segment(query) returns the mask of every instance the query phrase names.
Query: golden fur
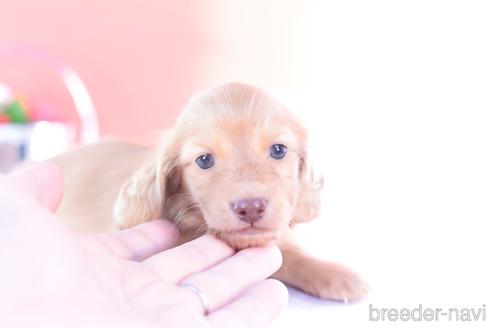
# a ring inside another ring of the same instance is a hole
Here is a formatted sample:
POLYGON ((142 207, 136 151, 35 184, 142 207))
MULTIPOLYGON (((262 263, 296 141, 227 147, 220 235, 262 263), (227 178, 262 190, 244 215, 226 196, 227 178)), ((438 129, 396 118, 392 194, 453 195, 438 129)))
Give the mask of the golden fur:
POLYGON ((117 142, 107 142, 73 151, 53 160, 62 167, 66 185, 65 198, 58 213, 76 231, 105 231, 130 227, 146 221, 163 218, 173 221, 182 234, 182 242, 210 232, 237 249, 262 245, 271 240, 277 241, 284 255, 284 263, 276 277, 311 294, 321 297, 347 301, 360 298, 366 291, 364 282, 355 274, 339 265, 315 259, 306 254, 293 240, 292 228, 296 223, 309 221, 318 215, 322 179, 315 179, 308 166, 307 141, 306 131, 295 116, 277 101, 260 89, 245 84, 233 83, 214 88, 197 94, 191 99, 178 119, 174 128, 167 132, 160 146, 150 154, 146 148, 117 142), (263 197, 268 202, 262 219, 252 224, 239 220, 230 209, 231 202, 241 198, 263 197), (196 158, 206 153, 214 154, 215 165, 204 171, 195 162, 196 158), (269 157, 269 149, 272 144, 284 144, 288 150, 286 156, 280 160, 269 157), (114 203, 113 215, 109 214, 114 203))

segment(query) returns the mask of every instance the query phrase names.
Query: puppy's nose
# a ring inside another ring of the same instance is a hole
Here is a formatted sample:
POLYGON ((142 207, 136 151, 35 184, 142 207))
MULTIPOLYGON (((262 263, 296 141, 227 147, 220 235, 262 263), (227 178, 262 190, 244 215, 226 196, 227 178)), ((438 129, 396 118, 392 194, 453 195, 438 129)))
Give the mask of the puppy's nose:
POLYGON ((262 218, 264 214, 267 203, 267 200, 263 198, 251 198, 247 199, 240 199, 231 203, 231 208, 237 217, 241 220, 248 223, 252 224, 256 222, 262 218))

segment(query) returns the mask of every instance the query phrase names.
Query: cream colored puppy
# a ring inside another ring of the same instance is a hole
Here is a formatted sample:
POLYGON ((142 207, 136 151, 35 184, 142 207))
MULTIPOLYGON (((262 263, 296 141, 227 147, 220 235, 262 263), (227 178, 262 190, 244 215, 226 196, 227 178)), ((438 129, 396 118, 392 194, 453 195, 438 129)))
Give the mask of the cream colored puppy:
POLYGON ((283 253, 284 260, 282 268, 276 273, 275 277, 308 293, 323 298, 345 301, 357 300, 366 293, 366 285, 358 276, 340 265, 319 260, 305 253, 292 237, 292 228, 296 223, 309 221, 318 215, 321 180, 313 178, 307 164, 306 132, 297 119, 284 106, 260 89, 248 85, 234 83, 217 87, 195 95, 189 102, 172 130, 168 131, 158 149, 150 150, 139 146, 116 142, 107 142, 79 149, 52 160, 62 167, 65 181, 65 197, 59 211, 60 215, 74 230, 88 232, 107 231, 129 227, 151 220, 162 218, 172 221, 181 232, 183 242, 207 233, 215 235, 237 249, 263 245, 272 240, 277 242, 283 253))

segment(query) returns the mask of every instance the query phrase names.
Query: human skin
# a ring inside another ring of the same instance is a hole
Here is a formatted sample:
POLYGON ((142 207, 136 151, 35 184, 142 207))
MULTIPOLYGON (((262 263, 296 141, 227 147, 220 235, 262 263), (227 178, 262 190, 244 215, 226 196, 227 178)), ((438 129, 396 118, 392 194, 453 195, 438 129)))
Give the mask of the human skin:
POLYGON ((11 327, 47 326, 52 327, 174 327, 260 327, 267 324, 280 313, 287 301, 287 291, 284 285, 274 279, 266 279, 281 266, 281 254, 275 245, 247 249, 236 253, 227 245, 209 235, 171 249, 177 239, 177 231, 165 220, 157 220, 115 233, 92 235, 76 235, 68 231, 53 214, 62 199, 62 181, 57 167, 48 163, 42 163, 6 176, 0 176, 0 257, 2 261, 0 272, 0 326, 11 327), (200 288, 209 300, 211 314, 205 315, 203 306, 196 295, 177 285, 184 282, 190 283, 200 288))

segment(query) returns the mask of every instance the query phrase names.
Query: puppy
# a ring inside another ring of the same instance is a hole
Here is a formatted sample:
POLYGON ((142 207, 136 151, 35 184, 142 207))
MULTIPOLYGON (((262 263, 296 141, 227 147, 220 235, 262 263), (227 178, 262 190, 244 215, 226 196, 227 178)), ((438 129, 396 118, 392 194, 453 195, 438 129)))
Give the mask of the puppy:
POLYGON ((74 230, 90 232, 127 228, 148 221, 160 218, 171 220, 182 234, 181 243, 207 233, 215 235, 236 249, 259 246, 273 240, 277 242, 283 254, 283 265, 274 277, 317 297, 348 302, 359 299, 366 293, 366 285, 356 274, 338 264, 323 261, 306 254, 293 238, 292 230, 297 223, 310 221, 318 215, 322 180, 314 178, 308 166, 307 141, 306 131, 295 116, 281 104, 263 91, 250 85, 231 83, 202 92, 192 97, 173 128, 165 135, 159 148, 149 154, 146 148, 112 141, 83 148, 54 159, 62 168, 66 185, 66 193, 59 214, 74 230))

